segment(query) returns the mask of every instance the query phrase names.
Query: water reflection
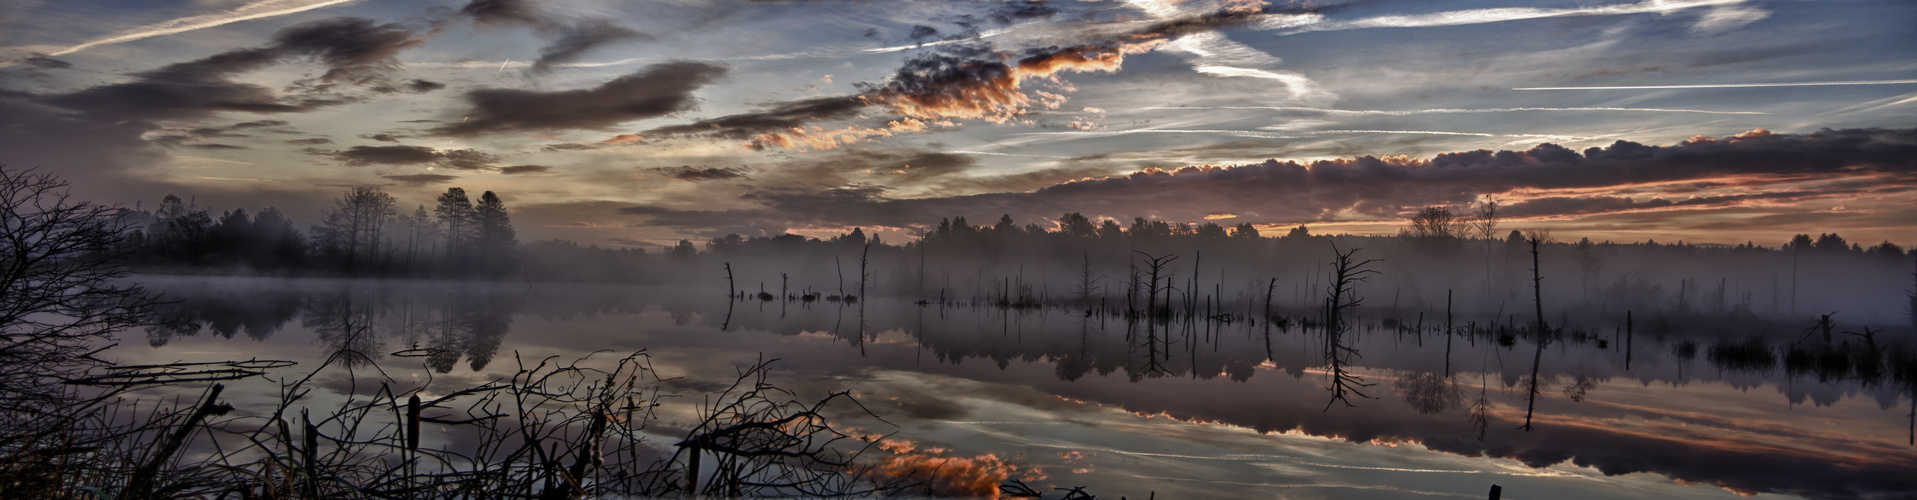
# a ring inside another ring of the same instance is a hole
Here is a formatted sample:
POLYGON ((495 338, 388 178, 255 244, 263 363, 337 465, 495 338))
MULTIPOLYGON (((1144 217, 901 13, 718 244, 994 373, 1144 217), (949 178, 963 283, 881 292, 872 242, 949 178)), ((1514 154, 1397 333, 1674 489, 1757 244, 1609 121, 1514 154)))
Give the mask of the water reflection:
MULTIPOLYGON (((311 283, 290 288, 255 282, 241 282, 251 286, 186 286, 165 289, 168 303, 159 307, 157 323, 146 328, 148 344, 159 348, 179 337, 198 335, 202 330, 229 339, 241 330, 252 340, 267 340, 295 319, 313 335, 313 341, 348 367, 365 367, 389 356, 422 357, 438 373, 451 373, 463 358, 471 371, 480 371, 489 364, 505 340, 524 295, 501 287, 449 284, 439 285, 383 286, 349 282, 311 283)), ((568 310, 558 316, 577 314, 582 310, 568 310)))
MULTIPOLYGON (((1314 318, 1315 311, 1274 311, 1293 317, 1253 318, 1251 305, 1213 318, 1129 320, 1122 310, 1020 308, 878 299, 851 304, 790 298, 727 300, 724 291, 605 286, 488 286, 457 283, 412 285, 312 282, 291 286, 251 282, 162 287, 175 300, 147 335, 153 346, 197 334, 263 340, 296 325, 324 352, 356 352, 381 365, 424 362, 436 373, 480 371, 509 343, 574 343, 585 349, 637 343, 659 353, 682 351, 752 352, 778 349, 781 340, 830 339, 824 349, 782 354, 798 371, 899 370, 1030 387, 1048 395, 1115 406, 1135 413, 1372 443, 1406 443, 1461 456, 1509 458, 1537 467, 1568 462, 1610 474, 1648 472, 1745 491, 1836 497, 1888 495, 1917 490, 1907 413, 1914 372, 1908 330, 1830 322, 1828 338, 1822 326, 1753 324, 1743 319, 1696 325, 1644 317, 1614 325, 1569 325, 1544 346, 1523 322, 1499 318, 1396 321, 1359 311, 1332 322, 1314 318), (1353 407, 1325 404, 1341 370, 1385 399, 1348 398, 1353 407), (554 336, 556 325, 589 325, 632 337, 554 336), (661 312, 677 329, 639 328, 636 313, 661 312), (1534 403, 1533 432, 1517 431, 1534 403), (1021 366, 1049 367, 1036 378, 1021 366), (719 341, 708 339, 723 329, 734 333, 719 341), (1365 355, 1327 358, 1327 352, 1365 355)), ((950 411, 887 417, 930 424, 954 418, 950 411)), ((913 408, 964 408, 948 401, 920 401, 913 408)))

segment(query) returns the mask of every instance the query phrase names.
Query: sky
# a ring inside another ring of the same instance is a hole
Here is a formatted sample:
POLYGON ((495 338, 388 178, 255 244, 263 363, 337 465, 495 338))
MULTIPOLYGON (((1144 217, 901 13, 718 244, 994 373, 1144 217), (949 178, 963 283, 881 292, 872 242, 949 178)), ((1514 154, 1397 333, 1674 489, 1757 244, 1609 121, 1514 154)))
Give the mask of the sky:
POLYGON ((0 1, 0 164, 58 172, 82 198, 148 208, 171 193, 214 211, 275 206, 309 223, 348 188, 372 185, 395 195, 409 211, 450 187, 497 192, 512 210, 520 238, 648 248, 728 234, 825 236, 860 227, 899 243, 953 215, 987 225, 1003 215, 1046 226, 1068 211, 1101 218, 1252 224, 1269 232, 1306 224, 1316 233, 1395 234, 1420 207, 1498 199, 1507 227, 1550 227, 1562 239, 1782 244, 1793 234, 1836 232, 1855 242, 1917 243, 1917 4, 1904 1, 1445 1, 1260 2, 1255 0, 1014 3, 988 2, 629 2, 606 0, 260 0, 82 1, 0 1))

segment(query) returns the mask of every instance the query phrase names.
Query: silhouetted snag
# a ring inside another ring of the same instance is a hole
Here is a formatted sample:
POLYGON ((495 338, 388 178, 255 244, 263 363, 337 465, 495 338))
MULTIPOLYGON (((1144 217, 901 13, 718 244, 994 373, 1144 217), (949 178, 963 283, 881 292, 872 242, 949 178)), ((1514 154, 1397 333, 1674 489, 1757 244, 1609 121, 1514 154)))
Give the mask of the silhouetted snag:
MULTIPOLYGON (((1158 290, 1158 279, 1163 268, 1171 262, 1176 260, 1179 256, 1173 255, 1154 256, 1140 251, 1133 251, 1144 257, 1145 264, 1149 269, 1149 287, 1146 305, 1146 316, 1153 318, 1159 317, 1161 313, 1157 304, 1158 290)), ((1169 315, 1169 306, 1167 306, 1162 314, 1169 315)), ((1171 279, 1167 275, 1167 280, 1171 279)))
POLYGON ((728 285, 728 298, 730 299, 735 296, 737 292, 729 261, 724 264, 727 273, 728 285))
POLYGON ((1342 336, 1349 327, 1344 312, 1361 304, 1363 300, 1355 295, 1355 284, 1368 280, 1370 276, 1379 272, 1363 267, 1380 259, 1357 261, 1352 256, 1361 249, 1356 248, 1348 252, 1342 252, 1333 244, 1334 258, 1330 263, 1333 268, 1332 285, 1324 305, 1326 345, 1325 357, 1331 369, 1332 386, 1327 389, 1334 394, 1324 410, 1339 402, 1343 402, 1349 407, 1355 406, 1347 398, 1347 394, 1355 394, 1362 398, 1371 398, 1358 389, 1374 385, 1364 382, 1362 378, 1346 371, 1344 366, 1350 358, 1358 357, 1358 351, 1344 345, 1342 336))
POLYGON ((218 402, 218 398, 224 389, 224 385, 215 383, 209 390, 202 403, 174 430, 149 459, 147 463, 134 472, 120 496, 120 500, 143 500, 154 497, 155 482, 161 467, 172 459, 203 420, 211 416, 223 415, 232 410, 232 406, 218 402))
POLYGON ((1483 441, 1489 428, 1491 402, 1488 397, 1488 383, 1481 374, 1480 394, 1474 401, 1468 413, 1470 421, 1477 434, 1477 440, 1483 441))
POLYGON ((1534 302, 1536 314, 1536 329, 1534 336, 1535 351, 1529 390, 1525 423, 1520 429, 1528 432, 1533 429, 1532 422, 1536 399, 1539 393, 1539 382, 1538 378, 1543 348, 1550 338, 1550 331, 1544 320, 1542 309, 1540 260, 1539 255, 1539 245, 1549 239, 1549 233, 1542 230, 1530 230, 1524 240, 1529 244, 1533 260, 1533 268, 1534 302))
POLYGON ((867 270, 871 246, 868 242, 863 248, 860 260, 860 270, 858 288, 859 292, 858 296, 862 297, 867 295, 866 288, 866 283, 870 274, 867 270))
POLYGON ((1446 323, 1445 328, 1446 336, 1445 375, 1448 379, 1451 373, 1450 367, 1452 347, 1452 337, 1454 337, 1454 332, 1452 308, 1452 290, 1447 289, 1446 323))

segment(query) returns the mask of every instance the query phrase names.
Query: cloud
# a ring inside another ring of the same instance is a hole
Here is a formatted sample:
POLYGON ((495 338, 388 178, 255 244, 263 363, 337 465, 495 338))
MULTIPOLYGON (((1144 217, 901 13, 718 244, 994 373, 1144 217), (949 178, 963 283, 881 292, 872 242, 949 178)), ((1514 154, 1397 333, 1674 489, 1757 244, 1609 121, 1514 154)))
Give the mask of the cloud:
POLYGON ((655 37, 619 25, 607 18, 590 18, 568 22, 556 19, 541 12, 537 2, 530 0, 473 0, 460 9, 460 14, 471 17, 475 25, 515 26, 533 27, 540 36, 552 40, 540 50, 540 56, 529 66, 532 73, 550 73, 554 67, 574 62, 589 51, 618 42, 650 40, 655 37))
POLYGON ((289 58, 308 57, 329 67, 319 80, 370 83, 397 66, 394 56, 400 51, 424 42, 424 38, 397 24, 378 24, 362 18, 332 18, 298 24, 276 32, 272 44, 263 47, 234 49, 200 59, 172 64, 133 75, 133 81, 102 85, 70 93, 45 97, 47 103, 82 112, 101 120, 161 120, 206 118, 216 112, 295 113, 344 103, 336 99, 312 98, 286 98, 263 86, 233 81, 233 77, 275 65, 289 58))
POLYGON ((986 17, 1001 25, 1006 25, 1029 20, 1049 18, 1059 13, 1060 9, 1041 3, 1028 3, 1020 4, 1014 3, 1001 6, 990 13, 986 17))
POLYGON ((692 95, 694 91, 723 77, 728 70, 724 67, 699 62, 682 61, 651 65, 590 89, 545 92, 514 89, 482 89, 469 91, 464 97, 470 107, 464 121, 432 129, 433 134, 467 136, 499 132, 577 129, 606 129, 624 122, 653 118, 694 109, 697 103, 692 95))
POLYGON ((540 173, 551 171, 552 167, 537 165, 513 165, 499 168, 499 172, 503 174, 512 175, 540 173))
POLYGON ((536 2, 529 0, 473 0, 460 9, 460 13, 472 17, 476 24, 505 25, 537 25, 541 20, 536 9, 536 2))
POLYGON ((405 93, 421 94, 445 88, 446 84, 422 79, 413 79, 406 82, 395 84, 379 84, 368 87, 372 92, 383 94, 405 93))
POLYGON ((1908 79, 1904 80, 1868 80, 1846 81, 1785 82, 1763 83, 1738 83, 1716 84, 1624 86, 1559 87, 1539 87, 1513 88, 1512 90, 1524 91, 1547 90, 1615 90, 1692 89, 1737 88, 1786 87, 1810 86, 1890 85, 1917 84, 1917 79, 1908 79))
POLYGON ((320 145, 333 143, 332 139, 324 138, 310 138, 308 139, 296 139, 284 141, 289 144, 302 145, 320 145))
POLYGON ((660 167, 647 170, 658 173, 677 180, 690 182, 750 179, 745 173, 747 169, 740 167, 729 167, 725 168, 711 167, 702 168, 687 166, 677 167, 660 167))
MULTIPOLYGON (((274 35, 272 49, 287 55, 309 57, 327 66, 329 70, 319 78, 323 81, 345 80, 360 84, 399 66, 396 57, 400 51, 423 44, 426 38, 399 24, 379 24, 369 19, 346 17, 337 17, 303 23, 283 29, 274 35)), ((432 82, 423 82, 428 87, 440 85, 432 82)))
POLYGON ((725 139, 744 140, 767 133, 801 127, 813 122, 852 118, 857 116, 870 105, 856 96, 832 96, 788 101, 767 106, 757 111, 694 121, 688 124, 660 127, 645 131, 645 135, 670 136, 698 136, 725 139))
POLYGON ((439 165, 464 170, 475 170, 490 169, 490 163, 496 162, 500 159, 498 156, 481 152, 471 149, 461 149, 457 150, 444 150, 439 152, 440 160, 439 165))
POLYGON ((540 57, 531 65, 534 72, 550 72, 553 65, 574 62, 587 52, 600 47, 618 42, 648 40, 654 37, 614 24, 610 20, 599 19, 590 19, 571 25, 553 28, 555 40, 540 50, 540 57))
POLYGON ((433 148, 420 146, 403 146, 356 146, 344 151, 330 152, 326 154, 345 164, 351 166, 424 164, 438 161, 439 157, 433 148))
POLYGON ((1462 114, 1543 111, 1566 111, 1687 113, 1738 115, 1763 115, 1768 113, 1752 111, 1725 111, 1679 108, 1599 107, 1518 107, 1496 108, 1437 108, 1402 110, 1348 110, 1312 107, 1290 106, 1156 106, 1140 108, 1147 110, 1260 110, 1341 116, 1407 116, 1423 114, 1462 114))
POLYGON ((252 84, 233 82, 229 77, 275 64, 282 55, 276 50, 255 48, 233 50, 196 60, 172 64, 153 70, 136 74, 133 81, 99 86, 45 98, 46 103, 85 113, 90 117, 101 121, 188 119, 205 118, 216 112, 229 111, 260 113, 283 113, 307 111, 326 103, 283 100, 268 88, 252 84))
POLYGON ((356 146, 343 151, 309 150, 309 153, 331 157, 349 166, 394 165, 413 165, 428 164, 464 170, 491 170, 490 164, 499 161, 499 156, 468 149, 442 150, 421 146, 398 145, 394 146, 356 146))
MULTIPOLYGON (((1462 204, 1490 194, 1508 198, 1507 214, 1526 217, 1560 217, 1643 210, 1714 207, 1901 193, 1917 183, 1917 129, 1850 129, 1797 135, 1754 133, 1720 139, 1699 138, 1670 146, 1653 146, 1624 141, 1579 152, 1548 143, 1523 151, 1473 151, 1439 154, 1429 159, 1360 157, 1309 162, 1275 161, 1229 167, 1198 166, 1060 183, 1025 192, 892 199, 885 187, 849 183, 815 188, 763 188, 738 197, 755 207, 726 210, 680 210, 657 206, 629 207, 620 213, 647 216, 646 224, 709 232, 729 230, 757 233, 795 227, 883 226, 913 227, 956 214, 983 219, 1006 213, 1023 220, 1075 211, 1091 216, 1123 217, 1150 214, 1169 220, 1198 220, 1209 214, 1230 212, 1254 223, 1293 223, 1348 219, 1395 220, 1423 206, 1462 204), (1727 179, 1738 180, 1702 193, 1697 189, 1727 179), (1677 184, 1669 194, 1659 194, 1662 184, 1677 184), (1649 195, 1614 194, 1632 189, 1649 195)), ((842 169, 838 178, 848 181, 877 179, 883 176, 859 177, 842 169)), ((812 177, 833 178, 804 168, 786 167, 812 177)))
POLYGON ((389 175, 381 176, 382 178, 399 182, 415 187, 431 184, 436 184, 449 182, 458 178, 457 176, 437 174, 414 174, 410 175, 389 175))
POLYGON ((96 46, 114 44, 214 27, 236 22, 288 15, 351 2, 356 0, 267 0, 247 4, 228 11, 178 18, 118 32, 103 38, 89 41, 54 52, 49 56, 57 56, 78 52, 96 46))
POLYGON ((67 69, 73 66, 71 63, 43 55, 33 55, 22 60, 23 62, 36 67, 44 69, 67 69))

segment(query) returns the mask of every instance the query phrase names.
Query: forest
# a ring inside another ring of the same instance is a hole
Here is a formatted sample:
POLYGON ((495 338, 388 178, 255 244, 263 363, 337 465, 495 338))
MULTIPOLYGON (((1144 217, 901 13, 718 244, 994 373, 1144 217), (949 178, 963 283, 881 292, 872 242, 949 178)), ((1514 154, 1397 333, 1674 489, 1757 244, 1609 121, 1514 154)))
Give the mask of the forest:
MULTIPOLYGON (((1074 213, 1022 225, 1006 215, 989 225, 973 225, 963 214, 927 224, 920 239, 896 244, 867 236, 862 227, 823 240, 792 234, 752 237, 731 234, 648 253, 642 248, 611 248, 562 240, 516 241, 508 207, 490 190, 474 201, 456 187, 409 211, 378 188, 351 188, 306 228, 274 208, 228 210, 217 216, 169 194, 155 210, 115 208, 113 219, 126 228, 120 245, 138 271, 150 273, 468 279, 535 282, 591 282, 734 287, 734 291, 791 297, 881 294, 925 299, 1031 305, 1094 302, 1134 309, 1149 297, 1177 295, 1189 304, 1271 302, 1281 307, 1312 307, 1311 296, 1325 284, 1328 260, 1337 249, 1360 250, 1359 256, 1378 259, 1381 276, 1360 286, 1394 310, 1428 309, 1449 298, 1459 309, 1487 315, 1515 310, 1524 300, 1529 263, 1524 222, 1500 219, 1497 201, 1488 198, 1465 206, 1430 206, 1412 215, 1397 235, 1318 234, 1308 225, 1291 226, 1283 235, 1265 235, 1253 224, 1190 223, 1133 217, 1129 223, 1074 213), (1162 267, 1153 279, 1149 263, 1162 267)), ((1542 231, 1542 265, 1550 297, 1596 315, 1632 310, 1696 314, 1795 315, 1844 311, 1854 320, 1907 320, 1913 306, 1905 291, 1914 255, 1890 240, 1867 246, 1834 233, 1803 233, 1773 246, 1752 241, 1736 245, 1576 240, 1542 231)))

